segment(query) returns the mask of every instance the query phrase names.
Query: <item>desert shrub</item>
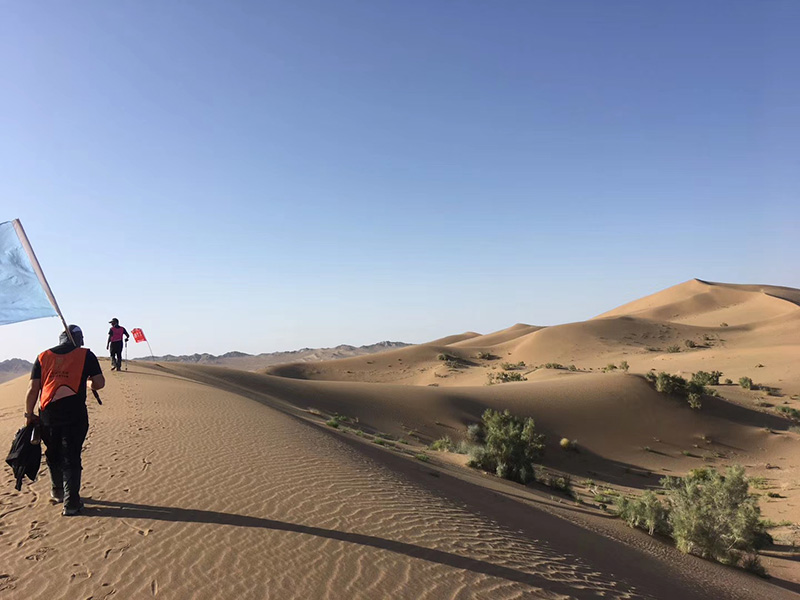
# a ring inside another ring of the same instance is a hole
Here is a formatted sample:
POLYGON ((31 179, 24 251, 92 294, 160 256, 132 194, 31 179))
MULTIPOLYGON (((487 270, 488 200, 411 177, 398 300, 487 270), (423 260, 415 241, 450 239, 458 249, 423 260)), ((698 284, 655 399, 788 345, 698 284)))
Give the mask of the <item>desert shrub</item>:
POLYGON ((486 352, 482 351, 477 353, 476 357, 479 359, 490 360, 497 358, 497 357, 490 352, 486 352))
POLYGON ((753 385, 753 382, 751 378, 747 377, 741 377, 738 381, 739 384, 742 388, 747 389, 752 389, 753 385))
POLYGON ((497 383, 502 383, 520 381, 528 381, 522 374, 517 372, 512 372, 504 371, 497 373, 488 373, 488 381, 489 385, 497 383))
POLYGON ((471 443, 481 444, 485 443, 486 433, 485 428, 482 423, 476 423, 470 424, 467 428, 467 438, 471 443))
POLYGON ((553 362, 549 362, 542 365, 547 369, 563 369, 564 367, 562 364, 553 362))
POLYGON ((544 483, 549 487, 564 493, 573 497, 574 493, 572 486, 571 476, 569 474, 557 475, 550 474, 544 483))
POLYGON ((685 394, 687 383, 683 377, 671 375, 665 372, 661 372, 656 376, 655 387, 656 391, 668 394, 685 394))
POLYGON ((326 422, 326 426, 327 425, 333 428, 339 428, 340 424, 349 420, 346 416, 336 414, 332 417, 326 422))
POLYGON ((677 345, 671 345, 666 348, 667 353, 676 353, 680 352, 680 347, 677 345))
POLYGON ((691 339, 687 339, 684 343, 687 348, 694 348, 696 347, 696 343, 692 340, 691 339))
POLYGON ((648 491, 638 498, 632 499, 621 496, 617 497, 615 501, 619 517, 626 521, 629 526, 643 529, 651 535, 655 533, 670 534, 669 513, 668 508, 663 505, 654 492, 648 491))
POLYGON ((616 364, 612 363, 608 363, 603 369, 603 372, 610 372, 616 370, 617 368, 616 364))
POLYGON ((567 438, 562 438, 559 443, 560 447, 564 450, 571 451, 577 451, 578 444, 576 440, 571 440, 567 438))
POLYGON ((647 373, 646 378, 655 384, 656 391, 663 393, 681 396, 686 398, 690 407, 694 409, 701 409, 701 399, 704 394, 709 394, 714 390, 708 390, 694 379, 688 382, 682 377, 661 372, 654 376, 647 373))
POLYGON ((699 371, 693 374, 692 381, 704 386, 709 385, 719 385, 720 375, 721 377, 722 373, 718 371, 707 372, 703 371, 699 371))
POLYGON ((501 412, 487 409, 482 416, 486 434, 486 444, 472 450, 468 466, 494 472, 500 477, 525 484, 535 479, 534 463, 540 460, 544 451, 544 436, 536 432, 534 420, 530 418, 523 419, 512 415, 508 410, 501 412))
POLYGON ((627 361, 624 360, 620 362, 619 368, 625 372, 628 372, 630 367, 627 361))
POLYGON ((423 453, 415 453, 414 458, 423 462, 429 462, 430 458, 427 454, 423 453))
POLYGON ((666 491, 669 508, 669 522, 678 548, 683 552, 696 554, 728 564, 737 564, 743 552, 753 552, 769 538, 760 519, 760 512, 756 497, 748 492, 749 484, 743 468, 739 465, 728 468, 724 475, 711 468, 680 478, 667 477, 662 480, 662 487, 666 491))
POLYGON ((576 371, 578 370, 576 366, 574 364, 570 364, 568 367, 568 370, 571 371, 576 371))
POLYGON ((444 353, 440 353, 437 355, 437 359, 441 361, 445 361, 451 358, 453 358, 452 357, 444 353))
POLYGON ((430 449, 436 451, 452 451, 454 448, 454 444, 449 436, 443 436, 443 437, 435 441, 430 445, 430 449))
POLYGON ((520 361, 516 363, 506 362, 501 363, 501 368, 505 370, 511 370, 520 369, 525 367, 525 361, 520 361))
POLYGON ((749 553, 744 556, 741 564, 742 568, 763 578, 768 577, 766 570, 763 566, 757 553, 749 553))
POLYGON ((724 384, 727 385, 732 385, 733 383, 733 382, 730 378, 726 378, 724 381, 724 384))
POLYGON ((777 410, 793 420, 800 421, 800 410, 786 406, 782 405, 777 407, 777 410))
POLYGON ((728 327, 728 324, 726 322, 722 322, 721 324, 720 322, 720 327, 728 327))
POLYGON ((645 375, 645 379, 652 384, 655 384, 657 380, 657 374, 653 371, 648 371, 645 375))

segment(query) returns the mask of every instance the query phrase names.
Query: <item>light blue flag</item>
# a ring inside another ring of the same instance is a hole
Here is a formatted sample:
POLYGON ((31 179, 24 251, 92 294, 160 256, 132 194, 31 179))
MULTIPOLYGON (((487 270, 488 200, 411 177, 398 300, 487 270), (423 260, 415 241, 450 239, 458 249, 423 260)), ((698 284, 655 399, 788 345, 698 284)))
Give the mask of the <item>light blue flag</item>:
POLYGON ((49 299, 18 234, 13 222, 2 222, 0 226, 0 325, 53 316, 58 314, 49 299))

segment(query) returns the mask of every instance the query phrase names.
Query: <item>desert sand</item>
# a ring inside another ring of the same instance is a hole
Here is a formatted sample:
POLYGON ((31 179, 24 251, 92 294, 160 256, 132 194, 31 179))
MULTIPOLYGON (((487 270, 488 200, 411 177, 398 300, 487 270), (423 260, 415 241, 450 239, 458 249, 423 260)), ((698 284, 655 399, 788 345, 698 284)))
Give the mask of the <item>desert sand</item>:
MULTIPOLYGON (((0 498, 0 598, 426 598, 796 598, 800 589, 800 575, 794 551, 800 517, 800 437, 776 407, 799 407, 800 291, 788 288, 726 285, 692 280, 582 322, 548 327, 521 324, 486 335, 470 332, 403 349, 332 361, 279 365, 257 374, 227 368, 169 363, 130 363, 126 372, 107 374, 102 406, 89 402, 91 427, 84 454, 84 515, 64 519, 48 499, 49 484, 45 466, 38 480, 15 493, 9 468, 4 469, 0 498), (626 527, 594 500, 598 488, 633 494, 657 485, 663 475, 681 475, 698 466, 720 466, 742 463, 750 476, 759 477, 763 516, 786 524, 770 530, 777 543, 761 553, 770 580, 679 552, 669 542, 626 527), (542 469, 571 476, 580 503, 538 483, 524 486, 464 467, 464 455, 430 451, 427 444, 445 435, 459 441, 487 406, 533 417, 548 441, 542 469), (717 385, 721 398, 704 397, 701 410, 691 410, 684 401, 655 392, 642 376, 652 369, 687 375, 698 370, 718 370, 735 382, 744 375, 769 388, 769 392, 717 385), (486 385, 502 362, 517 363, 527 381, 486 385), (581 452, 564 452, 557 444, 562 437, 577 440, 581 452), (625 360, 630 369, 602 370, 625 360), (342 424, 336 429, 325 424, 335 414, 342 424), (575 369, 539 367, 547 362, 575 369)), ((22 421, 25 377, 0 384, 0 435, 10 441, 22 421)))

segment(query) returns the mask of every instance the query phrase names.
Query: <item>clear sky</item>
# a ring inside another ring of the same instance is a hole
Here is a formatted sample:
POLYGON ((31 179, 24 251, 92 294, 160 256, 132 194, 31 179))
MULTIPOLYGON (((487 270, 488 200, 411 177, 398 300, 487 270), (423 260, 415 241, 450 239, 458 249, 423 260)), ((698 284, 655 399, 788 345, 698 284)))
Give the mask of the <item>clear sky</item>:
MULTIPOLYGON (((586 319, 631 300, 694 277, 716 281, 800 286, 797 237, 800 232, 800 3, 794 0, 674 2, 612 1, 297 0, 274 2, 150 1, 4 2, 0 30, 0 222, 20 217, 68 320, 84 327, 88 345, 103 355, 109 318, 144 329, 156 354, 239 351, 253 353, 384 340, 420 342, 468 330, 486 333, 520 322, 545 325, 586 319)), ((57 318, 0 327, 0 358, 32 357, 58 340, 57 318)), ((130 343, 130 357, 147 355, 146 347, 130 343)))

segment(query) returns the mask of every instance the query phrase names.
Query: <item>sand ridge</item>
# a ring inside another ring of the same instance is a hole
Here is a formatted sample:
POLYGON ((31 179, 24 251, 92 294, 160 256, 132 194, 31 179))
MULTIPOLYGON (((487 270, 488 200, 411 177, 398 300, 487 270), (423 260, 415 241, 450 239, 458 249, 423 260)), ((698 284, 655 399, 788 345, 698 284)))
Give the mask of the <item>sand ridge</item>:
MULTIPOLYGON (((47 500, 47 474, 15 493, 6 469, 0 502, 0 598, 278 598, 791 598, 800 590, 800 576, 789 544, 793 528, 773 530, 784 540, 763 554, 771 582, 687 555, 610 517, 592 498, 597 485, 632 494, 657 485, 659 477, 707 465, 743 464, 776 498, 760 490, 765 517, 800 522, 799 436, 773 406, 797 404, 800 315, 791 302, 764 291, 691 281, 627 312, 546 328, 520 324, 487 336, 470 332, 376 355, 270 368, 265 374, 199 365, 135 363, 122 373, 109 373, 102 408, 90 402, 91 428, 85 451, 86 516, 66 519, 47 500), (572 475, 580 505, 539 484, 524 487, 464 467, 462 455, 431 452, 426 444, 445 435, 459 440, 487 407, 533 417, 548 439, 543 469, 572 475), (693 412, 681 400, 656 393, 642 376, 652 368, 688 374, 699 369, 719 369, 734 380, 744 373, 772 388, 771 394, 723 385, 717 387, 724 398, 704 398, 702 410, 693 412), (488 386, 485 380, 505 362, 525 363, 515 367, 528 381, 488 386), (724 304, 729 314, 746 305, 741 319, 723 326, 702 324, 724 304), (564 453, 557 443, 562 436, 579 441, 580 453, 564 453), (600 372, 608 362, 628 361, 629 372, 600 372), (699 346, 668 353, 666 346, 694 339, 699 346), (576 369, 536 367, 555 359, 576 369), (346 425, 334 430, 325 422, 337 414, 346 425), (671 321, 640 311, 663 311, 667 305, 671 321)), ((25 378, 0 384, 0 430, 9 440, 20 423, 25 378)))

